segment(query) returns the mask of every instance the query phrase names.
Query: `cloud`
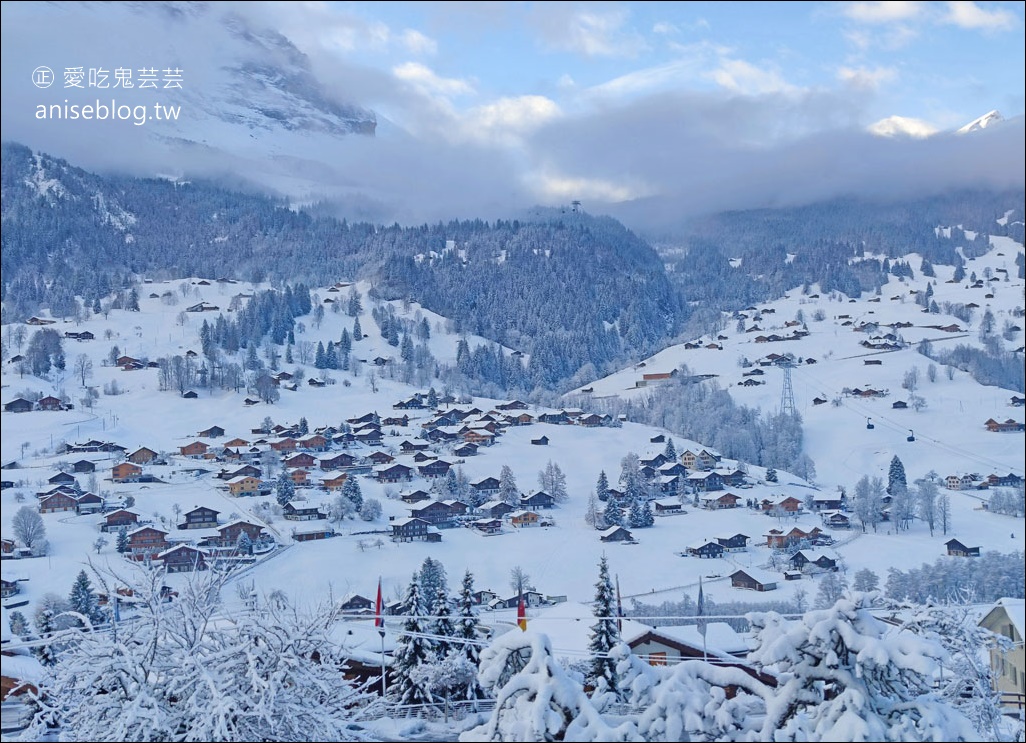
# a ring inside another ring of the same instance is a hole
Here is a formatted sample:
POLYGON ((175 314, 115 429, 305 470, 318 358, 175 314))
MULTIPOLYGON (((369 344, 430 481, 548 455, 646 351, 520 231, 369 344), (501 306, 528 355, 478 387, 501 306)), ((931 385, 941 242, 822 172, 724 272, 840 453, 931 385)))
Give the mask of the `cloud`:
POLYGON ((874 24, 884 24, 911 20, 920 16, 924 11, 924 2, 908 2, 897 0, 886 0, 879 2, 854 2, 846 3, 843 10, 843 14, 850 19, 858 22, 874 24))
POLYGON ((928 122, 919 119, 896 116, 892 116, 881 120, 869 126, 867 130, 873 134, 886 137, 905 136, 920 138, 928 137, 937 133, 938 129, 928 122))
POLYGON ((728 59, 723 60, 719 68, 707 74, 711 79, 730 92, 745 95, 761 95, 769 93, 784 93, 797 91, 796 87, 786 82, 779 72, 749 63, 743 60, 728 59))
POLYGON ((464 136, 468 139, 475 139, 481 142, 509 146, 516 146, 522 144, 523 136, 560 117, 562 113, 555 102, 543 96, 528 95, 526 96, 501 98, 491 103, 471 109, 461 117, 464 136))
POLYGON ((947 12, 943 18, 943 22, 967 29, 1000 30, 1010 30, 1016 28, 1019 24, 1015 13, 1002 9, 986 10, 980 7, 977 3, 969 1, 953 1, 946 4, 947 12))
POLYGON ((437 95, 447 98, 463 95, 470 95, 475 92, 474 87, 465 80, 450 78, 442 78, 425 65, 413 62, 409 62, 393 67, 393 73, 398 79, 415 86, 426 93, 437 95))
POLYGON ((894 68, 880 67, 871 69, 863 67, 857 68, 841 67, 836 74, 838 79, 860 90, 874 90, 897 79, 897 72, 894 68))
POLYGON ((538 35, 542 45, 551 50, 572 52, 587 57, 634 57, 648 48, 648 44, 640 34, 627 27, 629 13, 626 9, 616 6, 559 2, 547 2, 532 8, 527 17, 528 22, 538 35))
POLYGON ((409 52, 414 54, 429 55, 433 55, 437 53, 437 42, 419 31, 412 29, 407 29, 401 34, 402 43, 409 52))

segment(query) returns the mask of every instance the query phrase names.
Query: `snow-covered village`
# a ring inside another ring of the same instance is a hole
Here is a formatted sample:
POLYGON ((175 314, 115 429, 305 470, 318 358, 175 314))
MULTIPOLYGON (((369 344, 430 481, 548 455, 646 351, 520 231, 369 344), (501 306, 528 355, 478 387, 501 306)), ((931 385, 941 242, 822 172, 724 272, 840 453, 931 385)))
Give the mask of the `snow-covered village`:
MULTIPOLYGON (((400 2, 302 9, 303 24, 280 15, 278 4, 3 4, 2 316, 0 325, 0 569, 2 569, 2 741, 1024 741, 1026 708, 1026 198, 1022 114, 962 116, 930 132, 908 128, 791 134, 787 145, 763 143, 750 168, 797 167, 805 148, 824 158, 817 136, 860 152, 866 174, 831 175, 829 164, 809 166, 809 189, 719 193, 713 179, 686 192, 588 189, 593 180, 545 171, 573 188, 487 199, 504 166, 452 161, 455 142, 487 153, 550 146, 509 97, 488 110, 429 109, 452 121, 443 137, 362 107, 333 89, 325 61, 361 57, 317 45, 307 28, 369 29, 386 45, 423 49, 435 27, 400 2), (45 20, 52 28, 97 28, 115 21, 134 31, 114 46, 137 55, 145 38, 168 59, 188 49, 210 68, 182 97, 190 116, 125 135, 139 162, 121 164, 105 150, 108 133, 51 121, 32 130, 13 114, 9 68, 22 66, 32 35, 11 30, 45 20), (380 168, 420 161, 435 184, 392 183, 380 168), (946 174, 939 159, 967 165, 1000 151, 1005 163, 971 177, 946 174)), ((560 9, 582 30, 628 19, 659 29, 663 4, 584 4, 560 9)), ((1023 29, 1021 3, 967 4, 943 18, 968 34, 986 19, 1023 29)), ((389 72, 398 85, 391 105, 445 83, 418 63, 389 72)), ((836 3, 847 24, 886 22, 899 4, 836 3)), ((600 105, 587 123, 530 102, 535 115, 599 139, 600 105)), ((695 21, 696 3, 665 10, 663 31, 695 21)), ((504 4, 464 4, 462 20, 503 7, 512 24, 525 10, 504 4)), ((754 97, 732 91, 734 105, 755 107, 754 97)), ((719 152, 727 179, 735 150, 719 152)))

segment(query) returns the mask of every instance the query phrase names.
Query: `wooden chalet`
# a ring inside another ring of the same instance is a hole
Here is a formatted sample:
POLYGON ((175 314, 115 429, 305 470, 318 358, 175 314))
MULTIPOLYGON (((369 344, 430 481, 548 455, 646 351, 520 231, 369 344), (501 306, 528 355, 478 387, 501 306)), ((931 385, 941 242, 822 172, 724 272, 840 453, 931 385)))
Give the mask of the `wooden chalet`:
POLYGON ((132 482, 138 482, 142 475, 142 468, 130 462, 123 462, 112 467, 112 480, 119 483, 132 482))
POLYGON ((128 532, 127 536, 128 540, 126 555, 130 559, 141 561, 151 559, 168 549, 170 546, 166 539, 168 532, 151 526, 142 526, 128 532))
POLYGON ((947 549, 947 554, 952 556, 969 557, 980 557, 980 546, 972 547, 968 547, 956 539, 951 539, 944 543, 947 549))
POLYGON ((613 526, 600 532, 600 540, 603 542, 633 542, 634 538, 631 532, 622 526, 613 526))
POLYGON ((213 509, 203 506, 198 506, 184 514, 185 520, 177 525, 179 529, 187 530, 190 529, 203 529, 216 528, 218 525, 218 518, 219 512, 213 509))
POLYGON ((789 564, 793 569, 806 572, 814 567, 827 571, 836 572, 838 569, 837 559, 821 552, 804 550, 800 550, 790 557, 789 564))
POLYGON ((519 528, 535 526, 539 526, 539 514, 533 511, 525 510, 512 511, 508 516, 510 523, 513 527, 519 528))
POLYGON ((389 522, 392 532, 391 537, 393 541, 402 542, 417 540, 427 540, 431 524, 423 519, 411 517, 409 518, 395 519, 389 522))
POLYGON ((722 557, 724 552, 724 548, 717 540, 701 540, 686 547, 685 554, 703 558, 711 558, 713 559, 722 557))
POLYGON ((747 550, 748 544, 750 537, 740 533, 729 536, 718 536, 714 539, 723 547, 726 552, 737 552, 747 550))
POLYGON ((159 453, 147 447, 141 447, 130 454, 125 458, 130 462, 141 465, 151 463, 157 460, 159 456, 159 453))
POLYGON ((765 571, 752 568, 745 568, 734 572, 730 576, 732 587, 763 592, 777 589, 777 582, 774 575, 765 571))
POLYGON ((209 555, 205 550, 186 544, 178 544, 156 555, 156 559, 161 560, 167 573, 176 573, 202 571, 208 568, 207 559, 209 555))
POLYGON ((123 509, 120 509, 107 513, 99 523, 99 527, 101 531, 106 532, 118 531, 122 528, 133 529, 137 527, 139 523, 139 515, 129 510, 123 509))

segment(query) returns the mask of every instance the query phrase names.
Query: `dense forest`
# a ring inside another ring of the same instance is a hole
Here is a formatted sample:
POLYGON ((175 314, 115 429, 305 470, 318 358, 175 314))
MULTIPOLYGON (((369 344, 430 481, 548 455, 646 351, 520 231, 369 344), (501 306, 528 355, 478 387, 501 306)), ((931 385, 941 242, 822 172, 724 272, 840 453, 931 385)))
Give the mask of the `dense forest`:
POLYGON ((530 391, 566 391, 578 380, 598 377, 688 336, 705 332, 721 313, 817 283, 821 291, 857 296, 880 288, 890 274, 906 275, 912 270, 899 257, 917 250, 932 264, 957 264, 985 249, 987 234, 1007 234, 1022 241, 1024 193, 965 192, 915 203, 881 204, 842 200, 799 208, 725 213, 691 221, 683 233, 651 244, 613 219, 565 209, 535 209, 514 219, 487 222, 476 220, 410 226, 352 223, 326 215, 322 207, 303 212, 264 194, 210 182, 182 182, 93 174, 15 143, 2 144, 2 279, 3 322, 22 320, 45 309, 58 317, 73 317, 80 299, 93 312, 108 297, 127 297, 142 277, 156 280, 196 276, 290 285, 322 286, 340 279, 372 281, 376 299, 409 299, 450 319, 457 333, 473 333, 528 355, 523 371, 494 349, 480 351, 458 371, 480 385, 530 391))

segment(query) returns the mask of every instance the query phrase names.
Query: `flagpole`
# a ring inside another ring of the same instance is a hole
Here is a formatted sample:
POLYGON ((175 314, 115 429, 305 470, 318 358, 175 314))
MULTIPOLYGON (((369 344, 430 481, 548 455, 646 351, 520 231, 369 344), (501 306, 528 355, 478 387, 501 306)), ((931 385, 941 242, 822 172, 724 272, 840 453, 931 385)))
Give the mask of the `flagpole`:
MULTIPOLYGON (((704 621, 699 620, 698 627, 703 640, 703 660, 708 662, 707 652, 706 629, 704 621)), ((704 595, 702 583, 702 576, 700 576, 698 599, 698 605, 697 612, 698 616, 702 616, 704 613, 704 595)))
POLYGON ((375 622, 381 641, 381 680, 382 698, 384 699, 387 691, 386 680, 385 647, 384 641, 386 633, 384 625, 383 612, 383 606, 381 580, 379 575, 375 610, 376 610, 375 622))

